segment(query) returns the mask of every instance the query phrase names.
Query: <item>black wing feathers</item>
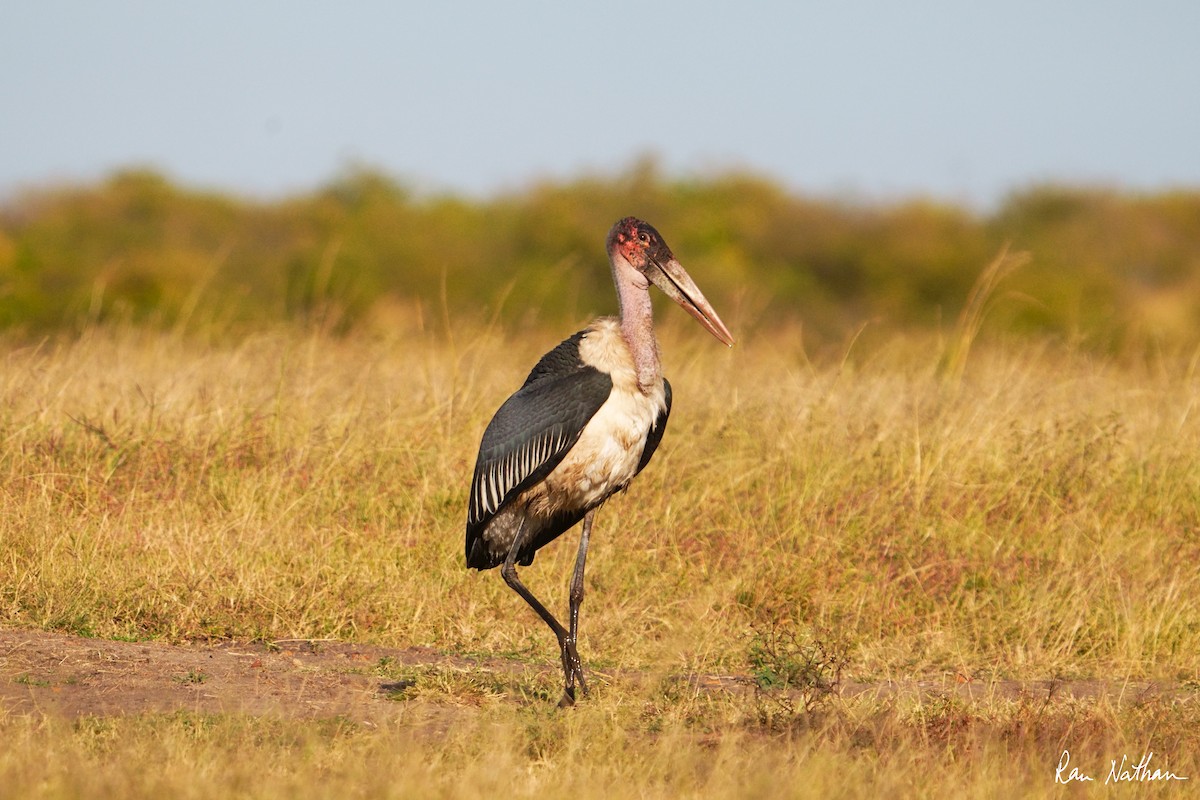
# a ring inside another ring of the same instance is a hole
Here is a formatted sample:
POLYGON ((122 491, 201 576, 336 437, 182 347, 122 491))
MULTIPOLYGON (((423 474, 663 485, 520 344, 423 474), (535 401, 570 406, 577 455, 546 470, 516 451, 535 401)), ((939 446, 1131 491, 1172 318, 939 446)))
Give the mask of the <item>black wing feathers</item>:
POLYGON ((535 382, 548 378, 566 376, 586 367, 580 359, 579 350, 579 344, 586 335, 586 331, 579 331, 562 342, 542 357, 530 372, 521 388, 524 388, 535 382))
POLYGON ((608 398, 613 383, 608 375, 583 364, 579 357, 579 343, 583 336, 582 331, 566 340, 544 356, 532 370, 522 387, 501 406, 484 433, 472 481, 466 530, 466 549, 469 559, 473 543, 494 516, 512 499, 547 476, 558 464, 578 439, 584 427, 608 398))
POLYGON ((648 464, 662 440, 672 403, 672 391, 669 382, 664 378, 665 409, 659 414, 649 432, 635 475, 640 473, 648 464))

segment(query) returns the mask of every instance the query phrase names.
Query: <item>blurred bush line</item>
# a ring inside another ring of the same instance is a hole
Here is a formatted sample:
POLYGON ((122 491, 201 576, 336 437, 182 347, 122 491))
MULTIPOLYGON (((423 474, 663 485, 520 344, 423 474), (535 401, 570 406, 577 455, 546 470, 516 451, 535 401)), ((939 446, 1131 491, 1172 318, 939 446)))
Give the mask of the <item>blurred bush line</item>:
POLYGON ((981 272, 1006 244, 1031 256, 990 297, 984 328, 1016 334, 1047 334, 1106 351, 1139 342, 1188 345, 1200 336, 1200 191, 1136 194, 1104 189, 1042 186, 1015 193, 986 215, 928 199, 879 204, 799 196, 758 175, 728 174, 689 179, 665 178, 653 162, 644 160, 618 175, 544 183, 482 199, 423 193, 370 169, 349 171, 315 191, 268 202, 182 187, 149 170, 127 170, 94 184, 32 188, 0 203, 0 329, 35 334, 116 320, 183 328, 237 330, 285 320, 345 332, 359 327, 389 308, 410 308, 426 320, 497 318, 507 325, 569 325, 616 308, 602 242, 611 222, 629 213, 644 217, 659 228, 719 311, 741 331, 801 324, 806 338, 839 342, 865 325, 877 330, 949 329, 981 272))

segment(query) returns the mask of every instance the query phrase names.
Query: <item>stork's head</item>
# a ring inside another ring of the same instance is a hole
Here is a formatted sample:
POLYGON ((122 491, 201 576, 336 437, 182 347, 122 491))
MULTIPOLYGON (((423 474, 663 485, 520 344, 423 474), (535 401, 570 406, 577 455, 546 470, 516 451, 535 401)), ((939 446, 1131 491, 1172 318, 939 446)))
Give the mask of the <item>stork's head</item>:
POLYGON ((734 342, 732 335, 679 262, 656 229, 648 223, 634 217, 627 217, 615 223, 608 235, 607 247, 616 280, 629 282, 642 289, 648 289, 649 283, 653 283, 700 322, 702 326, 724 344, 732 346, 734 342))

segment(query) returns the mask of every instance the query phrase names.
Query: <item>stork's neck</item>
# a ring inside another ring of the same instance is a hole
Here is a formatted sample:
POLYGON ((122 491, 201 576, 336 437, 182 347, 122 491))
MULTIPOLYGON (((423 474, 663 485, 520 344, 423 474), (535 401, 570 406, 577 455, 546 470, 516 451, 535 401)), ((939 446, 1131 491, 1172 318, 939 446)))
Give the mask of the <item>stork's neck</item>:
POLYGON ((620 326, 622 335, 631 353, 637 374, 639 387, 644 393, 649 391, 661 381, 661 363, 653 325, 651 298, 646 287, 636 285, 630 280, 624 279, 618 270, 614 268, 614 279, 617 289, 620 314, 620 326))

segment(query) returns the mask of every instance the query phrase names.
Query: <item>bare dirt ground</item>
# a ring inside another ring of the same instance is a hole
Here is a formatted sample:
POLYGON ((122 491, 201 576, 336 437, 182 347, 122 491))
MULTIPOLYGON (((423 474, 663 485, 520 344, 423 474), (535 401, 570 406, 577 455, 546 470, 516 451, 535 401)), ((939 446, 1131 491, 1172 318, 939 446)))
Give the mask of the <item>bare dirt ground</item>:
MULTIPOLYGON (((89 639, 44 631, 0 629, 0 709, 9 713, 38 714, 67 717, 125 715, 186 710, 203 713, 239 713, 313 719, 340 716, 369 724, 400 716, 405 704, 394 702, 400 687, 377 675, 374 668, 385 657, 391 664, 481 668, 504 672, 536 671, 540 668, 503 660, 481 662, 452 657, 424 648, 397 649, 330 641, 280 641, 271 645, 234 643, 183 645, 89 639)), ((1056 700, 1069 697, 1131 701, 1196 694, 1193 687, 1163 683, 1106 681, 970 681, 961 676, 949 675, 914 681, 844 684, 840 689, 842 696, 951 695, 967 700, 1026 697, 1056 700)), ((748 691, 752 683, 743 675, 694 675, 678 677, 702 691, 748 691)), ((615 680, 637 680, 639 676, 621 676, 615 680)))
POLYGON ((127 642, 91 639, 34 630, 0 630, 0 707, 16 713, 40 713, 69 717, 92 715, 126 715, 183 710, 205 713, 240 713, 297 718, 323 718, 343 716, 366 722, 394 716, 402 706, 391 699, 394 693, 386 680, 373 674, 373 668, 386 656, 401 664, 452 664, 452 659, 421 649, 400 650, 336 642, 282 641, 270 646, 263 644, 172 645, 156 642, 127 642))

